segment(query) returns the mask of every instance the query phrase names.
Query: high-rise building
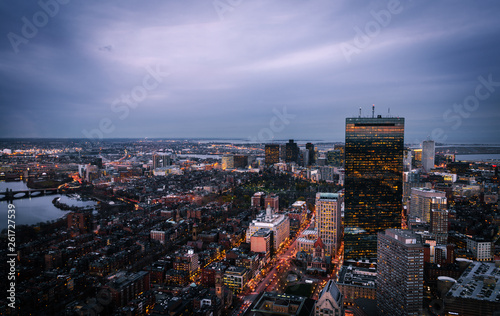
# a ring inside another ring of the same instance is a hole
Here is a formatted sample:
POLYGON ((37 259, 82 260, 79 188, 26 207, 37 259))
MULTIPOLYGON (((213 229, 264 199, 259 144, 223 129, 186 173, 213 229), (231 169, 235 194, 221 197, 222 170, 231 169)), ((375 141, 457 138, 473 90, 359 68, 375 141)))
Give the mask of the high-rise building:
POLYGON ((345 156, 345 187, 344 245, 345 259, 368 258, 376 258, 377 244, 377 233, 390 228, 401 228, 404 136, 404 118, 383 118, 379 116, 375 118, 346 118, 345 156))
POLYGON ((265 147, 265 164, 268 165, 273 165, 271 164, 279 163, 280 155, 280 145, 278 144, 266 144, 265 147))
POLYGON ((234 155, 233 162, 234 160, 234 168, 245 168, 248 164, 248 156, 246 155, 234 155))
POLYGON ((434 168, 435 158, 435 142, 431 140, 425 140, 427 141, 423 141, 422 148, 422 165, 423 169, 427 172, 429 172, 434 168))
POLYGON ((403 170, 406 172, 408 172, 412 170, 412 150, 408 148, 404 150, 403 157, 403 170))
POLYGON ((222 170, 231 169, 235 168, 235 156, 233 155, 224 155, 222 158, 222 170))
POLYGON ((393 229, 389 229, 384 232, 379 232, 378 237, 377 266, 378 273, 376 281, 377 293, 377 308, 380 315, 423 315, 423 294, 424 252, 424 247, 421 241, 420 236, 409 230, 393 229))
POLYGON ((153 155, 153 169, 162 168, 172 165, 172 157, 170 153, 156 153, 154 154, 153 155))
POLYGON ((299 159, 299 148, 297 144, 291 138, 287 144, 286 142, 286 151, 285 162, 294 162, 298 163, 299 159))
POLYGON ((420 168, 422 165, 422 149, 420 148, 415 148, 417 149, 412 149, 412 166, 416 168, 420 168))
POLYGON ((447 209, 447 203, 446 192, 434 190, 429 188, 420 187, 418 188, 411 188, 411 199, 409 205, 409 216, 412 218, 418 218, 422 222, 426 223, 430 223, 430 217, 432 209, 441 210, 447 209))
POLYGON ((336 252, 339 248, 341 240, 341 207, 343 198, 340 193, 317 193, 315 206, 318 235, 325 245, 325 249, 328 255, 334 257, 336 252))
POLYGON ((299 150, 300 154, 299 155, 299 161, 300 165, 306 167, 310 165, 311 164, 309 158, 310 160, 310 151, 307 149, 303 149, 299 150))
POLYGON ((431 210, 430 223, 430 233, 435 237, 436 243, 442 245, 447 244, 448 236, 448 216, 449 214, 447 209, 443 209, 439 210, 433 209, 431 210))
POLYGON ((315 148, 313 144, 311 143, 306 143, 306 150, 308 151, 309 159, 308 163, 309 165, 313 165, 315 162, 315 148))

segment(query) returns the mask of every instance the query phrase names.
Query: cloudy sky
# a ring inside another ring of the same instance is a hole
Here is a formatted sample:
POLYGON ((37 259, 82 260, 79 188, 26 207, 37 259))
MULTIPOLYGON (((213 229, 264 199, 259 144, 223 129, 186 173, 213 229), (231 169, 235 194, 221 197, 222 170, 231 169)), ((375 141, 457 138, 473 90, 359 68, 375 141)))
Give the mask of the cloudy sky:
POLYGON ((239 138, 263 141, 286 138, 344 141, 345 117, 358 116, 360 106, 363 116, 371 116, 371 106, 375 104, 375 114, 405 117, 405 142, 414 143, 429 138, 450 143, 500 143, 500 1, 429 1, 394 0, 368 1, 295 0, 284 1, 246 0, 194 0, 108 1, 42 0, 38 1, 3 1, 0 5, 0 106, 1 116, 0 137, 107 137, 160 137, 164 138, 209 137, 239 138))

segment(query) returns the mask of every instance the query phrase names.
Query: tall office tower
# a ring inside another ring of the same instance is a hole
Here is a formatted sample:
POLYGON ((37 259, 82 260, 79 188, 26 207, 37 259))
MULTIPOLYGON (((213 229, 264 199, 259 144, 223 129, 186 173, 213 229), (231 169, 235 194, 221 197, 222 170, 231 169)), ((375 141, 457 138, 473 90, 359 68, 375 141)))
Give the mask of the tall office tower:
POLYGON ((406 148, 403 153, 403 170, 404 172, 408 172, 412 170, 412 151, 410 148, 406 148))
POLYGON ((447 209, 447 204, 446 193, 442 191, 439 191, 427 188, 411 188, 411 198, 409 208, 409 216, 412 218, 418 218, 421 222, 430 223, 430 215, 432 209, 442 210, 447 209))
POLYGON ((422 165, 423 169, 427 172, 429 172, 434 168, 435 160, 435 142, 431 140, 426 140, 428 141, 423 141, 422 148, 422 165))
POLYGON ((430 223, 430 232, 435 238, 437 244, 447 244, 448 238, 448 214, 449 214, 447 209, 443 209, 439 210, 434 209, 431 210, 430 223))
POLYGON ((291 138, 287 144, 286 142, 286 153, 285 162, 294 162, 298 163, 299 157, 299 148, 297 144, 291 138))
POLYGON ((281 144, 280 147, 280 152, 279 157, 282 162, 285 162, 286 158, 286 144, 281 144))
POLYGON ((265 164, 267 165, 271 165, 277 163, 279 163, 280 153, 280 145, 278 144, 266 144, 265 147, 265 164))
POLYGON ((345 202, 344 225, 344 259, 369 258, 375 258, 377 249, 377 233, 390 228, 401 228, 403 165, 404 135, 404 118, 383 118, 379 116, 375 118, 346 118, 345 158, 345 202))
POLYGON ((231 169, 235 168, 234 164, 235 160, 234 159, 234 155, 224 155, 222 158, 222 170, 231 169))
POLYGON ((248 156, 246 155, 234 155, 234 168, 245 168, 248 164, 248 156))
POLYGON ((422 149, 418 148, 419 149, 412 149, 412 167, 419 168, 422 166, 422 149))
POLYGON ((308 160, 309 165, 313 165, 315 162, 315 148, 313 144, 311 143, 306 143, 306 149, 308 152, 309 158, 309 162, 308 160))
POLYGON ((171 154, 169 153, 156 153, 154 154, 153 155, 153 169, 167 167, 165 166, 170 166, 172 163, 171 154))
POLYGON ((380 315, 423 315, 423 281, 424 263, 424 247, 421 241, 420 236, 409 230, 393 229, 389 229, 384 232, 379 232, 378 237, 377 266, 378 273, 376 281, 377 293, 377 308, 380 315))
POLYGON ((317 193, 315 206, 318 235, 324 243, 327 254, 335 258, 335 253, 339 248, 341 240, 341 207, 343 199, 340 193, 317 193))
POLYGON ((300 165, 306 167, 310 165, 309 156, 309 150, 305 149, 301 149, 300 151, 299 149, 299 161, 300 165))

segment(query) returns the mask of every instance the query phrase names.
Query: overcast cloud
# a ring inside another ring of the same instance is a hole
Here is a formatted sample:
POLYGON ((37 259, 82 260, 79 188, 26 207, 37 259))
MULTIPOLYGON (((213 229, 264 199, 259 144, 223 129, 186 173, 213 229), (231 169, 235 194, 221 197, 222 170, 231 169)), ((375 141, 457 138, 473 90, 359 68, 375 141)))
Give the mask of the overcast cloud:
POLYGON ((42 0, 38 2, 3 1, 0 5, 0 98, 1 114, 0 137, 70 137, 81 138, 101 133, 105 137, 154 137, 171 138, 194 137, 256 138, 271 123, 276 111, 289 113, 289 123, 274 129, 274 139, 287 138, 344 141, 346 117, 358 116, 360 106, 363 116, 371 114, 371 105, 375 104, 378 114, 405 117, 405 142, 419 142, 431 135, 435 140, 453 143, 500 143, 500 1, 336 1, 326 0, 292 1, 229 0, 165 1, 112 1, 42 0))

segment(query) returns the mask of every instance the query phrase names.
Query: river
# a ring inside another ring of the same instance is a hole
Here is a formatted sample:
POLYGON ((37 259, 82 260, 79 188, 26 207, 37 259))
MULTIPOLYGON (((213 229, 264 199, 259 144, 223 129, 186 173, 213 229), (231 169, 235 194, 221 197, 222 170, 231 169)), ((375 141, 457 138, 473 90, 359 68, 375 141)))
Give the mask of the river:
MULTIPOLYGON (((69 211, 63 211, 57 208, 52 204, 52 200, 57 197, 59 197, 61 203, 83 207, 84 206, 94 206, 98 203, 94 201, 84 201, 66 195, 57 194, 51 195, 14 200, 12 204, 15 206, 15 221, 16 225, 30 225, 57 219, 65 216, 69 211)), ((4 193, 7 188, 15 191, 29 189, 23 181, 10 182, 0 181, 0 191, 4 193)), ((0 231, 7 227, 7 221, 8 201, 0 201, 0 231)))

